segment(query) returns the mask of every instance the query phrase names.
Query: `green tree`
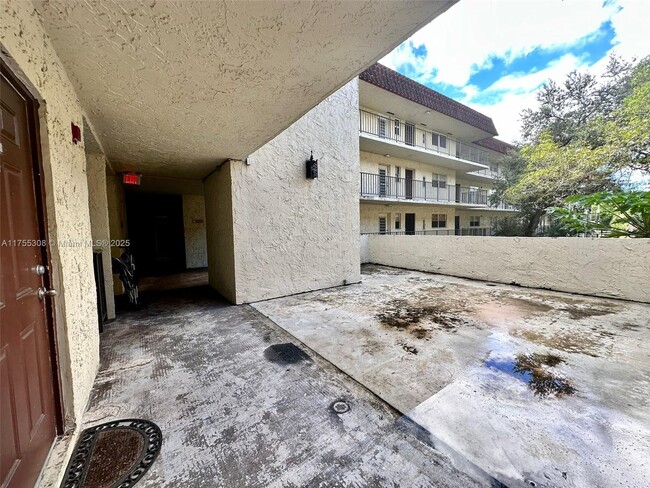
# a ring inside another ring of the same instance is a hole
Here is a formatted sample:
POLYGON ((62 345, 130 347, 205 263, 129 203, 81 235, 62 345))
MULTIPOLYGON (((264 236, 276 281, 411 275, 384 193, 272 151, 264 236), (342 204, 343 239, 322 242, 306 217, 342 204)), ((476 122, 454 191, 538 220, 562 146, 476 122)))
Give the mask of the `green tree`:
POLYGON ((650 58, 646 58, 635 66, 612 56, 605 73, 600 80, 589 74, 574 72, 569 75, 563 84, 548 82, 540 91, 537 98, 539 106, 536 110, 527 110, 522 113, 524 143, 517 154, 510 154, 504 159, 509 168, 497 182, 493 199, 516 205, 521 208, 521 235, 532 236, 540 221, 550 208, 563 206, 570 196, 620 190, 623 183, 621 176, 632 170, 649 171, 648 158, 650 146, 650 58))
POLYGON ((625 237, 650 238, 650 192, 622 192, 599 192, 588 195, 573 196, 566 200, 567 206, 550 209, 556 218, 563 223, 565 227, 579 233, 592 234, 596 231, 605 231, 604 237, 625 237))

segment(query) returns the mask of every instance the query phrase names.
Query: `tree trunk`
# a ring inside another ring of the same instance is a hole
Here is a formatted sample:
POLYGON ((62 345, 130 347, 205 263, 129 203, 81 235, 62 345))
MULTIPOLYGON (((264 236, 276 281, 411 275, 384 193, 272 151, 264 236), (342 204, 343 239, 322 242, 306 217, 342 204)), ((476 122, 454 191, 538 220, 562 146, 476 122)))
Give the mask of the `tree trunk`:
POLYGON ((541 218, 545 212, 543 209, 538 209, 531 215, 527 225, 524 230, 524 236, 529 237, 533 236, 533 234, 537 228, 540 222, 541 218))

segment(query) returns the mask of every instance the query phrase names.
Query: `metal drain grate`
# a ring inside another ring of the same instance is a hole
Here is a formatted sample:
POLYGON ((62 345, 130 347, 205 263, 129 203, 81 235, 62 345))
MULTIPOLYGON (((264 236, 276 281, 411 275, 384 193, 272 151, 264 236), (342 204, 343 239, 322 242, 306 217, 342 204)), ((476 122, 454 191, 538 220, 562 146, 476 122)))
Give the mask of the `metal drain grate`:
POLYGON ((332 410, 336 413, 338 414, 342 414, 347 412, 351 409, 348 403, 342 400, 336 400, 331 406, 332 410))

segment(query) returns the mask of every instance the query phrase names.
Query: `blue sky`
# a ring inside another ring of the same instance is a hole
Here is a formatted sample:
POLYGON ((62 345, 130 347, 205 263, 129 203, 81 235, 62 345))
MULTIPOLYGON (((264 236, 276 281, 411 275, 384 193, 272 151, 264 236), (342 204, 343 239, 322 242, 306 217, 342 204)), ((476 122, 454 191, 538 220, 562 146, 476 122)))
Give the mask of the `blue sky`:
POLYGON ((650 27, 650 0, 520 0, 461 0, 457 4, 418 32, 383 59, 382 63, 493 118, 502 139, 513 142, 519 138, 519 113, 525 108, 534 106, 536 93, 544 82, 550 79, 560 81, 573 69, 588 70, 597 73, 602 71, 611 52, 629 59, 650 54, 650 43, 647 31, 650 27))

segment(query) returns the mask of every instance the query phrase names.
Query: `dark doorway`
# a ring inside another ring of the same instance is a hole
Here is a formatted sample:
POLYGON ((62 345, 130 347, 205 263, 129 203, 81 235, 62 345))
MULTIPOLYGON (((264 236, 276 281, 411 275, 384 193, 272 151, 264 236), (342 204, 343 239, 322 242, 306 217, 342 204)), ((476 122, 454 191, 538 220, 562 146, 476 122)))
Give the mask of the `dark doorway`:
MULTIPOLYGON (((48 296, 45 291, 50 285, 46 247, 38 244, 24 245, 1 245, 0 248, 0 396, 0 458, 0 485, 4 487, 34 486, 56 435, 58 399, 55 395, 56 390, 52 348, 53 318, 48 296)), ((3 240, 10 243, 17 241, 34 243, 47 242, 38 151, 36 104, 2 64, 0 129, 2 145, 0 164, 2 202, 0 206, 0 234, 3 240)))
POLYGON ((408 199, 412 199, 413 197, 413 181, 414 171, 410 169, 405 169, 405 198, 408 199))
POLYGON ((415 214, 413 213, 406 213, 405 216, 405 234, 408 235, 414 235, 415 233, 415 214))
POLYGON ((454 224, 455 230, 455 235, 461 235, 461 229, 460 216, 455 216, 454 224))
POLYGON ((412 146, 415 145, 415 127, 414 125, 410 123, 406 123, 405 126, 405 143, 412 146))
POLYGON ((134 192, 127 192, 126 198, 129 235, 137 272, 140 277, 166 275, 186 270, 182 196, 134 192))
POLYGON ((461 201, 462 191, 461 186, 460 184, 456 184, 455 187, 456 190, 455 195, 455 201, 458 203, 462 202, 461 201))

